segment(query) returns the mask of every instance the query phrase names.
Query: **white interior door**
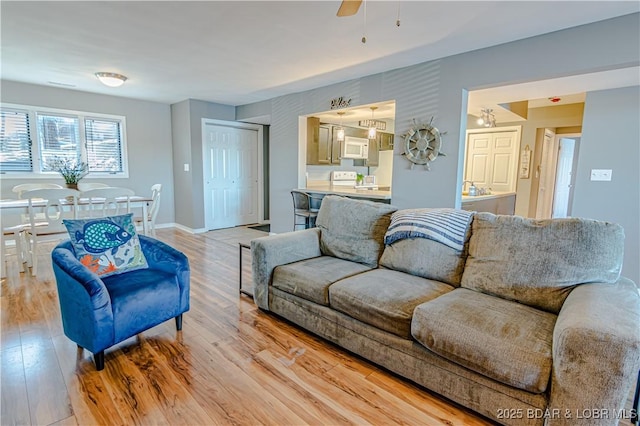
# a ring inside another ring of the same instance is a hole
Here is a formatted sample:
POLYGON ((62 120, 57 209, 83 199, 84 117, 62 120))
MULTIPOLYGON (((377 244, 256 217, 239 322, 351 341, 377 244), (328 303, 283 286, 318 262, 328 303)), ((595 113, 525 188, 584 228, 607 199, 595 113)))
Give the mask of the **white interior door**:
POLYGON ((540 167, 540 176, 539 185, 536 208, 536 219, 551 219, 554 194, 555 179, 556 175, 557 153, 557 141, 555 137, 555 131, 550 129, 545 129, 542 148, 542 155, 540 167))
POLYGON ((468 136, 467 151, 467 160, 464 180, 473 182, 475 186, 485 187, 489 186, 490 181, 491 163, 491 156, 492 134, 488 133, 483 133, 477 134, 471 133, 468 136))
POLYGON ((497 192, 515 192, 518 154, 518 149, 520 141, 518 130, 505 130, 495 131, 479 133, 471 131, 467 133, 466 161, 464 177, 465 181, 472 181, 477 187, 484 188, 497 192))
POLYGON ((501 192, 515 192, 515 188, 517 157, 519 142, 516 131, 506 132, 494 133, 492 138, 491 181, 488 186, 492 191, 501 192))
POLYGON ((559 140, 559 146, 556 177, 552 217, 555 218, 563 218, 568 216, 569 203, 572 186, 573 161, 576 139, 561 137, 559 140))
POLYGON ((253 223, 258 222, 258 131, 251 129, 239 128, 231 126, 205 123, 203 127, 204 157, 203 171, 204 175, 205 226, 209 229, 217 229, 253 223))

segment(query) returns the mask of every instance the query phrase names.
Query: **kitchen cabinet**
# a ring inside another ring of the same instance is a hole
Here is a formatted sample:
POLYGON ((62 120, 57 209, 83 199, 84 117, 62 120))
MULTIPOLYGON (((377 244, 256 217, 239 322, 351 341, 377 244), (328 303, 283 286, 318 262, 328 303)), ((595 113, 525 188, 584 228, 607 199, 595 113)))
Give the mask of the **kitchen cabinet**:
POLYGON ((377 132, 378 147, 380 151, 391 150, 395 149, 394 148, 394 134, 381 132, 377 132))
POLYGON ((340 144, 336 139, 334 132, 334 126, 327 124, 320 124, 319 119, 315 117, 307 117, 307 165, 325 165, 340 164, 340 144))
MULTIPOLYGON (((317 117, 307 117, 307 165, 340 165, 342 152, 341 149, 341 144, 337 139, 336 125, 321 123, 317 117)), ((354 160, 354 166, 378 166, 379 149, 384 146, 383 150, 388 149, 393 149, 393 134, 383 134, 379 132, 376 140, 370 140, 369 145, 369 154, 368 159, 360 159, 354 160)), ((364 129, 343 126, 346 136, 362 138, 367 138, 368 130, 364 129)))

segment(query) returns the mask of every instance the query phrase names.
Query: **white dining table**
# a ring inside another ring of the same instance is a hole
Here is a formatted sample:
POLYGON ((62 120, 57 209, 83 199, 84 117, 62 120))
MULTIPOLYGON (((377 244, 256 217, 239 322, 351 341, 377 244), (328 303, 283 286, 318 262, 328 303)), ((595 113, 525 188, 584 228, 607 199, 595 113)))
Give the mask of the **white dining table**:
MULTIPOLYGON (((148 218, 148 205, 152 202, 152 198, 147 196, 135 196, 115 198, 118 203, 126 203, 128 197, 131 208, 141 208, 143 221, 142 219, 143 234, 147 235, 149 226, 147 218, 148 218)), ((0 213, 4 216, 6 212, 12 214, 19 212, 22 213, 28 211, 28 199, 6 199, 4 200, 0 200, 0 213)), ((93 198, 90 203, 88 198, 78 198, 78 206, 87 206, 90 204, 99 204, 103 203, 97 198, 93 198)), ((47 200, 34 200, 33 205, 41 207, 46 205, 47 200)), ((70 202, 66 200, 60 200, 61 205, 74 205, 70 202)))

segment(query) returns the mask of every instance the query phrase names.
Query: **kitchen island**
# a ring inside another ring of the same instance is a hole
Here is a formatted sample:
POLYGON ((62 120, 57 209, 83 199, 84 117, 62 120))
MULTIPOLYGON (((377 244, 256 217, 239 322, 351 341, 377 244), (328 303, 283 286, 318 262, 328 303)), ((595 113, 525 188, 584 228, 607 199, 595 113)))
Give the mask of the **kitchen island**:
POLYGON ((297 190, 305 192, 311 195, 312 200, 312 204, 318 204, 313 208, 318 208, 322 198, 327 195, 335 195, 368 200, 390 204, 391 200, 391 191, 382 189, 355 188, 350 186, 325 184, 326 185, 315 185, 297 189, 297 190))
POLYGON ((491 194, 474 196, 462 195, 462 209, 470 211, 487 212, 498 214, 513 215, 515 212, 515 202, 516 192, 497 192, 491 194))

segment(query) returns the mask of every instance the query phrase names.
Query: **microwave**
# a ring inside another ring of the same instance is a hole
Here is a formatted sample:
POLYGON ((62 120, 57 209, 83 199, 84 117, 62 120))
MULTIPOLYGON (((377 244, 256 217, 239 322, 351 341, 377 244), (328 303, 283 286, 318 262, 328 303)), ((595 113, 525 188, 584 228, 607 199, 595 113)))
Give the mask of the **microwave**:
POLYGON ((365 138, 352 137, 346 136, 342 146, 342 158, 353 159, 368 159, 368 154, 369 140, 365 138))

